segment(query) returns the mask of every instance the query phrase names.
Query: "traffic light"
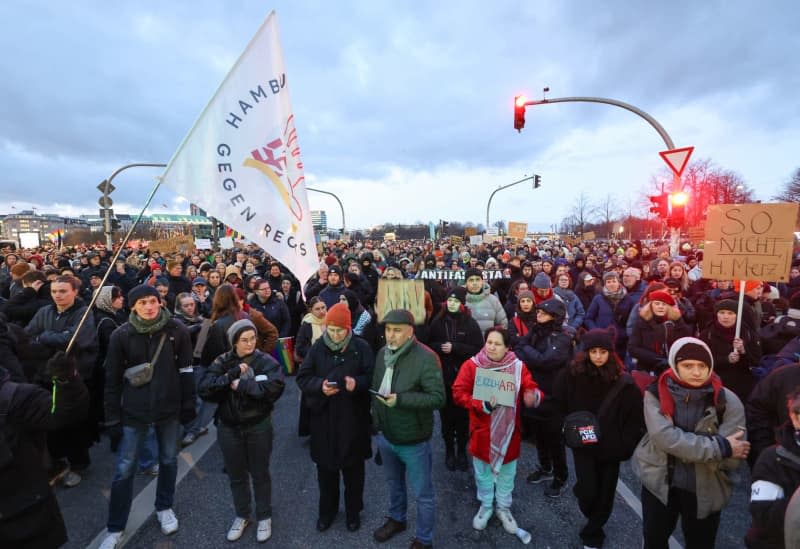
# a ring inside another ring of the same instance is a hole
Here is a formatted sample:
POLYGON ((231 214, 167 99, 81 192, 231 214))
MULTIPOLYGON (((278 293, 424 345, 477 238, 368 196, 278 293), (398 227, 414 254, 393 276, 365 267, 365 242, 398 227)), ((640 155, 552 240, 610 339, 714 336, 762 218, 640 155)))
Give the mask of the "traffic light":
POLYGON ((111 226, 112 230, 119 230, 120 226, 120 223, 118 219, 116 218, 112 218, 111 221, 111 226))
POLYGON ((536 189, 540 187, 541 185, 541 177, 538 175, 534 175, 534 189, 536 189))
POLYGON ((514 128, 520 133, 525 124, 525 103, 527 102, 527 98, 523 95, 519 96, 515 96, 514 101, 514 128))
POLYGON ((668 225, 671 227, 680 228, 685 222, 685 212, 689 197, 687 193, 682 191, 680 191, 669 195, 670 209, 668 220, 668 225))
POLYGON ((669 195, 665 193, 662 193, 658 195, 653 195, 649 197, 652 204, 649 210, 650 212, 655 214, 662 219, 667 219, 669 216, 669 195))

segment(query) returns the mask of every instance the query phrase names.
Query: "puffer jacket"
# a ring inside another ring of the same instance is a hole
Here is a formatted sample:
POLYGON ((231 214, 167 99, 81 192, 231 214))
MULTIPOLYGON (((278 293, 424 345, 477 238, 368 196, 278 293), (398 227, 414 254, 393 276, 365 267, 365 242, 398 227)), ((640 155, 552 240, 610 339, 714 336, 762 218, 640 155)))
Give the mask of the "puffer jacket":
POLYGON ((515 354, 525 363, 539 387, 544 393, 544 400, 536 409, 525 409, 525 415, 544 416, 552 416, 555 412, 552 394, 555 378, 559 371, 566 367, 572 357, 573 349, 572 338, 561 325, 562 319, 556 318, 552 322, 534 325, 529 333, 520 339, 514 350, 515 354))
MULTIPOLYGON (((375 426, 390 443, 397 444, 413 444, 429 440, 432 434, 434 420, 432 411, 443 408, 445 401, 445 392, 440 363, 437 355, 425 345, 415 340, 396 361, 392 379, 391 392, 397 395, 396 406, 389 408, 374 397, 372 407, 375 426)), ((386 346, 378 351, 371 389, 375 391, 379 390, 386 368, 384 359, 386 346)))
POLYGON ((744 407, 733 391, 723 388, 718 400, 725 403, 722 422, 718 424, 718 412, 713 403, 708 403, 701 418, 692 431, 687 431, 675 425, 672 419, 662 414, 657 396, 657 384, 653 383, 644 394, 644 416, 647 432, 635 450, 632 464, 635 472, 645 487, 666 506, 670 487, 669 474, 670 460, 680 460, 686 464, 694 464, 695 492, 697 500, 697 518, 702 519, 722 509, 730 499, 732 482, 727 474, 740 466, 741 460, 726 456, 725 445, 718 438, 731 436, 740 430, 740 426, 745 426, 744 407))
POLYGON ((473 318, 478 324, 482 334, 488 329, 494 326, 500 326, 507 328, 508 322, 506 313, 499 299, 495 295, 491 294, 489 286, 485 284, 483 290, 478 294, 472 294, 468 292, 466 296, 466 305, 470 310, 473 318))
POLYGON ((219 356, 203 373, 198 386, 199 395, 205 400, 218 403, 217 418, 228 426, 251 426, 262 422, 270 417, 274 404, 281 395, 285 387, 284 378, 280 365, 272 357, 257 350, 252 354, 243 358, 236 355, 235 351, 231 350, 219 356), (231 380, 227 374, 229 370, 243 362, 249 366, 247 373, 240 376, 237 390, 230 389, 231 380))
MULTIPOLYGON (((86 305, 76 300, 72 307, 62 312, 58 311, 55 305, 50 305, 38 310, 25 329, 31 341, 31 351, 36 355, 34 359, 37 381, 44 381, 44 370, 47 361, 57 350, 65 350, 86 310, 86 305)), ((76 359, 79 373, 84 381, 88 381, 92 379, 97 354, 96 331, 93 315, 89 314, 81 328, 74 344, 72 354, 76 359)))

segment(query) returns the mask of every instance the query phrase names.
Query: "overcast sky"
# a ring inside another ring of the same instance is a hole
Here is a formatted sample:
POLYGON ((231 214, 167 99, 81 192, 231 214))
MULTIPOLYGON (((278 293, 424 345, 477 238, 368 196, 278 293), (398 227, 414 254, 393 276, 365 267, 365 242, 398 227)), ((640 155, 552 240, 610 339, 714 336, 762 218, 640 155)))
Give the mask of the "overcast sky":
MULTIPOLYGON (((529 107, 525 130, 513 131, 512 98, 521 92, 537 100, 548 85, 550 97, 603 96, 634 104, 659 119, 678 147, 694 145, 696 158, 706 158, 741 175, 763 201, 772 197, 800 164, 800 33, 797 28, 800 5, 796 0, 755 3, 743 1, 599 2, 356 1, 322 2, 278 1, 68 2, 8 0, 0 4, 0 214, 31 208, 64 215, 97 212, 97 184, 117 167, 132 162, 167 162, 233 63, 272 8, 278 15, 292 101, 308 184, 338 194, 344 203, 348 228, 444 219, 483 222, 491 190, 536 172, 542 176, 542 187, 534 192, 528 182, 496 194, 490 219, 528 222, 531 229, 545 229, 560 222, 582 189, 596 200, 611 192, 624 212, 664 165, 657 152, 666 148, 656 132, 637 116, 615 107, 574 103, 529 107)), ((133 213, 144 201, 159 170, 129 171, 115 179, 115 211, 133 213)), ((162 188, 151 211, 188 212, 188 203, 162 188)), ((341 225, 337 204, 327 196, 310 192, 310 207, 327 211, 330 226, 341 225)))

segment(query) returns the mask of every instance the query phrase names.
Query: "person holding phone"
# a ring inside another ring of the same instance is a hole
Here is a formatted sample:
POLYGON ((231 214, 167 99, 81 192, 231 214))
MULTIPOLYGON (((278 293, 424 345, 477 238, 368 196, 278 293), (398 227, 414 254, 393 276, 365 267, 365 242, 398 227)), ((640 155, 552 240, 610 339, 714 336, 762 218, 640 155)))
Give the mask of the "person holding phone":
POLYGON ((683 337, 674 342, 669 351, 668 368, 646 389, 644 397, 644 416, 647 432, 635 451, 633 465, 642 483, 642 502, 644 549, 667 549, 669 539, 680 515, 686 548, 714 547, 721 512, 731 496, 729 473, 737 468, 748 455, 751 445, 746 439, 744 406, 734 392, 724 387, 721 380, 713 371, 714 362, 711 350, 703 341, 692 337, 683 337))
POLYGON ((307 352, 297 376, 297 383, 303 393, 304 402, 309 413, 310 449, 312 459, 317 465, 319 492, 319 509, 316 527, 319 532, 329 529, 338 511, 340 496, 340 477, 343 478, 347 530, 353 532, 360 528, 360 513, 363 508, 363 494, 365 474, 365 460, 371 456, 371 430, 369 389, 374 365, 374 354, 366 341, 353 334, 350 309, 343 303, 338 303, 329 309, 325 317, 325 330, 307 352))

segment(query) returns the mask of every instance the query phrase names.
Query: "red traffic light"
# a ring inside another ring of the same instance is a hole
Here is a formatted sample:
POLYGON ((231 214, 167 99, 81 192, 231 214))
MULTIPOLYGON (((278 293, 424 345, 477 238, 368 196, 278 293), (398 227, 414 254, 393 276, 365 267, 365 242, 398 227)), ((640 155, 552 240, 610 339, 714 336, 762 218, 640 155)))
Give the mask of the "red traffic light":
POLYGON ((519 133, 525 124, 525 105, 528 99, 523 95, 514 97, 514 127, 519 133))
POLYGON ((659 195, 650 196, 649 198, 652 204, 649 210, 652 213, 663 219, 667 219, 669 215, 669 195, 663 193, 659 195))

